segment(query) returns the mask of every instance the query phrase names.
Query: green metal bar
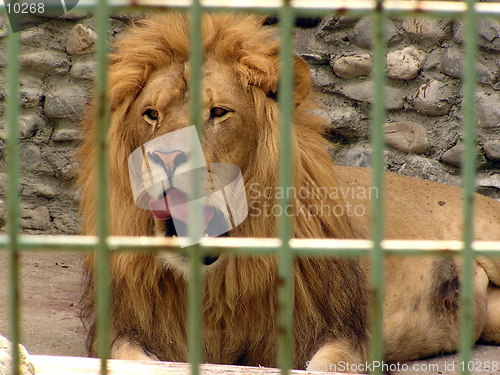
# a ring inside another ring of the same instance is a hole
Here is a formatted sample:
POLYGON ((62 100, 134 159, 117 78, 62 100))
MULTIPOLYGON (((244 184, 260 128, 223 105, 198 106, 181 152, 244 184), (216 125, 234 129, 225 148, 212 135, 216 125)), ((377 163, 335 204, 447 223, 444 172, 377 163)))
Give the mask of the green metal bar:
MULTIPOLYGON (((423 1, 413 2, 398 0, 400 1, 385 1, 383 5, 384 12, 391 17, 398 17, 412 14, 416 12, 430 16, 453 18, 460 17, 465 11, 467 7, 465 2, 435 1, 423 1)), ((319 5, 307 0, 295 0, 293 8, 297 16, 318 16, 323 17, 336 12, 351 16, 363 16, 370 15, 377 7, 376 3, 371 1, 354 1, 346 3, 342 0, 336 0, 324 1, 319 5)), ((163 0, 149 1, 143 3, 133 0, 129 0, 128 4, 124 1, 109 1, 108 3, 113 7, 113 11, 122 12, 137 12, 138 10, 153 11, 159 8, 167 8, 171 10, 186 10, 190 8, 190 3, 181 4, 176 0, 172 2, 163 0)), ((200 5, 201 10, 208 12, 253 12, 268 15, 279 15, 280 6, 270 4, 266 6, 260 4, 255 6, 251 5, 234 3, 228 6, 226 1, 223 6, 217 6, 214 2, 200 5)), ((474 8, 477 14, 483 16, 500 17, 500 9, 497 3, 480 2, 475 4, 474 8)), ((94 0, 94 3, 78 4, 78 10, 85 11, 93 11, 98 1, 94 0)), ((0 1, 0 9, 5 9, 5 5, 0 1)))
POLYGON ((97 173, 97 199, 96 203, 98 244, 96 248, 97 252, 96 299, 98 347, 98 352, 101 359, 101 375, 107 375, 107 361, 110 355, 109 340, 110 308, 111 303, 110 282, 110 269, 109 249, 107 244, 108 224, 108 141, 109 101, 107 95, 108 43, 109 17, 109 9, 107 0, 99 0, 96 10, 97 23, 96 28, 97 34, 96 57, 98 65, 95 84, 96 92, 96 112, 97 136, 95 142, 98 166, 97 173))
MULTIPOLYGON (((384 10, 388 16, 401 16, 417 12, 436 17, 452 17, 459 16, 465 12, 466 8, 465 2, 435 1, 425 1, 411 2, 402 0, 394 1, 384 1, 384 10)), ((375 2, 369 1, 356 1, 346 2, 342 0, 325 0, 320 3, 307 0, 295 0, 293 6, 296 15, 326 16, 329 11, 341 11, 343 15, 361 16, 371 14, 377 6, 375 2)), ((183 5, 176 0, 172 2, 164 0, 148 1, 144 2, 129 0, 127 5, 126 1, 109 1, 114 10, 121 11, 153 10, 164 7, 170 10, 187 10, 191 4, 186 0, 183 5)), ((206 3, 201 6, 202 11, 213 12, 231 12, 236 11, 241 12, 250 11, 270 15, 279 15, 280 6, 270 3, 263 6, 261 2, 257 5, 238 3, 234 3, 228 6, 224 0, 224 6, 219 6, 214 2, 206 3)), ((498 16, 500 12, 497 3, 488 3, 483 2, 475 4, 474 8, 478 14, 486 16, 498 16)), ((95 5, 88 2, 84 4, 78 4, 78 10, 93 10, 95 5)), ((0 2, 0 9, 4 8, 4 4, 0 2)))
POLYGON ((18 125, 19 105, 19 64, 18 59, 20 47, 19 32, 12 32, 19 20, 19 15, 14 13, 10 17, 11 25, 7 39, 7 47, 8 51, 6 72, 7 82, 6 115, 8 130, 7 150, 8 174, 7 209, 7 218, 9 245, 9 306, 10 340, 12 344, 12 375, 18 375, 20 371, 19 345, 20 339, 19 259, 19 243, 18 239, 19 231, 20 211, 19 158, 19 129, 18 125))
MULTIPOLYGON (((281 62, 279 87, 278 91, 280 110, 280 153, 279 184, 285 192, 287 187, 293 186, 293 151, 292 147, 293 133, 293 93, 294 89, 293 40, 294 13, 289 1, 285 1, 280 11, 280 58, 281 62)), ((288 370, 293 366, 293 312, 294 308, 293 287, 293 266, 294 258, 289 246, 289 239, 293 237, 293 219, 287 215, 280 215, 278 219, 278 236, 282 243, 277 252, 278 261, 278 365, 282 374, 288 374, 288 370)), ((293 204, 292 197, 283 197, 279 202, 282 212, 286 212, 286 207, 293 204)))
MULTIPOLYGON (((373 246, 373 242, 366 240, 299 239, 291 239, 289 244, 290 250, 295 256, 365 256, 369 254, 373 246)), ((215 253, 226 254, 257 255, 273 255, 281 245, 281 240, 274 238, 237 238, 230 237, 209 239, 199 245, 199 250, 203 255, 215 253)), ((27 235, 18 236, 19 251, 56 251, 63 250, 75 252, 90 251, 95 249, 99 242, 98 237, 92 236, 40 235, 35 236, 27 235)), ((432 241, 410 240, 384 240, 381 244, 384 254, 406 256, 404 255, 419 256, 423 255, 452 256, 459 255, 463 248, 463 241, 432 241)), ((106 241, 110 252, 123 251, 138 251, 143 252, 156 251, 160 248, 185 252, 185 250, 179 248, 177 240, 168 238, 148 237, 123 237, 109 236, 106 241)), ((474 256, 500 256, 500 241, 474 241, 472 245, 474 256)), ((10 244, 9 235, 0 235, 0 249, 8 250, 10 244)))
MULTIPOLYGON (((371 109, 372 121, 371 140, 373 148, 372 161, 373 172, 372 180, 378 194, 372 199, 373 215, 372 232, 373 248, 370 255, 371 261, 370 279, 371 283, 370 330, 371 334, 370 357, 371 362, 384 360, 383 315, 383 252, 381 244, 384 237, 384 208, 383 204, 384 194, 384 124, 386 119, 385 102, 385 69, 386 59, 385 36, 385 22, 386 16, 381 6, 383 0, 377 0, 378 8, 372 15, 373 31, 373 61, 372 100, 371 109)), ((376 368, 373 373, 380 374, 382 368, 376 368)))
MULTIPOLYGON (((191 366, 191 374, 198 375, 200 371, 199 367, 203 360, 203 297, 204 293, 202 271, 202 254, 199 250, 199 244, 196 243, 203 233, 201 223, 202 213, 199 205, 189 202, 189 219, 188 234, 193 244, 188 249, 190 262, 189 271, 188 294, 188 355, 191 366)), ((189 92, 191 115, 192 122, 196 127, 200 140, 203 140, 202 97, 203 42, 202 27, 202 10, 199 0, 194 0, 189 10, 190 24, 190 71, 189 92)), ((201 172, 195 169, 191 175, 190 191, 195 196, 200 196, 201 187, 199 181, 201 181, 201 172)), ((192 155, 191 158, 199 158, 203 155, 192 155)))
MULTIPOLYGON (((474 9, 475 0, 467 0, 468 7, 465 13, 465 26, 463 82, 464 88, 464 94, 462 102, 463 114, 463 142, 464 148, 462 162, 463 208, 463 236, 464 248, 462 256, 462 269, 460 289, 460 340, 459 349, 461 362, 467 364, 472 360, 474 316, 473 279, 473 253, 471 245, 474 239, 474 202, 476 167, 477 158, 476 151, 476 99, 477 79, 476 64, 477 58, 476 27, 477 19, 474 9)), ((470 374, 468 366, 463 366, 461 374, 470 374)))

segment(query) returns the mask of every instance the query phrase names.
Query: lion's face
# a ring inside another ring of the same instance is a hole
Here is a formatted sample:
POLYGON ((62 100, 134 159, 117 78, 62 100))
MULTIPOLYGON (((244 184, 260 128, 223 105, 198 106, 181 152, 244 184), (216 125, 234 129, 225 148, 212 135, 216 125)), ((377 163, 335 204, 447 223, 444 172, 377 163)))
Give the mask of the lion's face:
MULTIPOLYGON (((148 187, 149 207, 154 218, 156 236, 185 236, 188 219, 187 198, 191 183, 189 171, 193 166, 198 167, 197 162, 192 159, 193 149, 189 138, 177 131, 191 127, 188 90, 189 72, 186 66, 179 64, 154 72, 132 105, 126 120, 127 127, 136 131, 142 147, 140 153, 147 157, 142 158, 142 179, 148 187), (150 180, 161 180, 160 184, 147 183, 150 180), (176 210, 172 208, 173 202, 177 203, 176 210)), ((230 163, 239 167, 243 175, 252 161, 257 140, 255 133, 256 120, 255 107, 252 95, 244 89, 236 78, 236 74, 228 65, 209 59, 204 66, 202 85, 202 116, 204 123, 203 154, 207 167, 214 163, 230 163)), ((226 233, 232 225, 224 199, 221 195, 210 195, 213 187, 213 176, 215 172, 212 168, 212 180, 207 170, 202 174, 201 189, 204 197, 203 210, 204 233, 211 237, 226 233)), ((164 251, 160 256, 166 265, 184 273, 187 269, 187 260, 184 256, 164 251)), ((215 263, 218 258, 207 257, 203 260, 207 267, 215 263)), ((246 205, 246 199, 242 203, 246 205)))

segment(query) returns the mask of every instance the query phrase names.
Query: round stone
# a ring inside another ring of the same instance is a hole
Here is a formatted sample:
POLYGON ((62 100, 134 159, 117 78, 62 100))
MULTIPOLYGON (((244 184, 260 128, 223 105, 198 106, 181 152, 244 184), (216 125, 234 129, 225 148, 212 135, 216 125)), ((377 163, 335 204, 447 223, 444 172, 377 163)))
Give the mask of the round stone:
POLYGON ((426 135, 426 130, 420 123, 407 121, 408 122, 397 122, 385 124, 385 135, 384 133, 385 140, 388 145, 406 153, 414 153, 419 154, 427 152, 430 150, 430 146, 429 141, 426 135))
POLYGON ((420 87, 413 99, 413 103, 416 110, 422 114, 434 116, 445 115, 449 113, 455 101, 454 91, 448 86, 441 82, 436 80, 431 80, 420 87))
POLYGON ((371 71, 372 67, 372 60, 370 54, 358 54, 360 55, 345 56, 340 58, 333 63, 332 67, 336 75, 342 78, 346 79, 360 77, 369 75, 371 71))
POLYGON ((387 74, 389 78, 408 80, 414 79, 417 75, 425 58, 425 52, 418 49, 412 46, 403 49, 391 52, 387 56, 387 74))

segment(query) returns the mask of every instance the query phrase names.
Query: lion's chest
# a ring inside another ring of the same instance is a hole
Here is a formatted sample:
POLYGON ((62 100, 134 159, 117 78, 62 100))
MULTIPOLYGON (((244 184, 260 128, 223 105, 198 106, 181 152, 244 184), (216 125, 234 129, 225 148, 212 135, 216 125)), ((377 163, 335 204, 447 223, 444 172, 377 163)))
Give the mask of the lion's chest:
POLYGON ((222 363, 244 365, 256 365, 271 366, 275 365, 276 327, 276 311, 274 293, 270 293, 244 298, 237 298, 219 295, 219 300, 210 299, 210 305, 205 305, 205 322, 204 329, 205 351, 205 360, 212 363, 222 363))

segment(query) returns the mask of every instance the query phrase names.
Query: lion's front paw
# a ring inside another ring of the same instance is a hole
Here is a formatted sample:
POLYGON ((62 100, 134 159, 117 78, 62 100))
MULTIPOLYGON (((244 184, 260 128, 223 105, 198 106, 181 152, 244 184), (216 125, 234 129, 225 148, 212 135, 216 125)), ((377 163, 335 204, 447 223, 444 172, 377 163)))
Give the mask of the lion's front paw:
POLYGON ((337 341, 327 343, 320 348, 306 365, 308 371, 341 372, 366 372, 364 368, 364 364, 366 360, 364 353, 360 348, 354 349, 349 343, 341 341, 337 341))
MULTIPOLYGON (((0 375, 10 375, 12 372, 12 345, 7 339, 0 335, 0 375)), ((29 355, 26 349, 21 345, 19 345, 20 351, 20 375, 35 375, 35 371, 34 366, 29 359, 29 355)))
POLYGON ((126 360, 147 361, 154 361, 158 360, 153 354, 147 355, 144 350, 137 345, 132 343, 125 339, 122 339, 113 344, 111 351, 111 358, 116 359, 126 360))
POLYGON ((481 338, 484 341, 493 344, 500 345, 500 288, 490 287, 488 291, 488 296, 487 313, 486 322, 481 338))

